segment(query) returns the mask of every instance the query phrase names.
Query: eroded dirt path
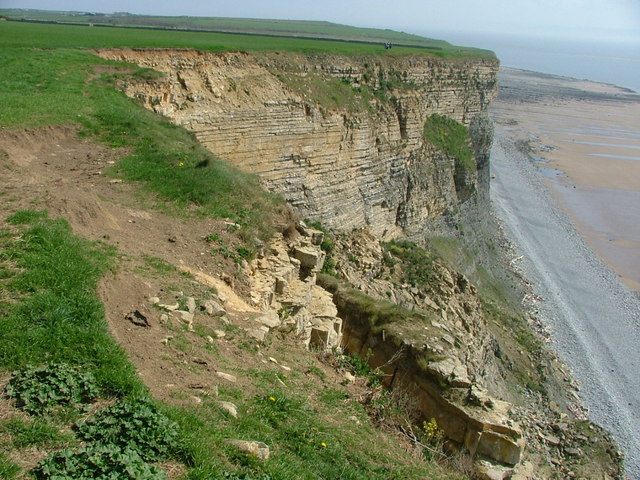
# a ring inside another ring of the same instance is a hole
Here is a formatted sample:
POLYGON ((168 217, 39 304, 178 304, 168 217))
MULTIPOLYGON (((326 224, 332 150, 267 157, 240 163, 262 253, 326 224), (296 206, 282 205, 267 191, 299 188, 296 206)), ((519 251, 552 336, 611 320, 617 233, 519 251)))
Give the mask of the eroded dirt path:
POLYGON ((206 236, 213 233, 224 239, 227 234, 223 220, 176 218, 151 207, 152 196, 139 193, 140 188, 106 175, 105 171, 127 152, 79 138, 75 130, 69 126, 19 131, 0 132, 0 167, 1 219, 23 209, 48 210, 50 217, 67 219, 76 235, 92 241, 100 241, 115 247, 118 255, 116 271, 108 274, 100 281, 99 291, 111 332, 130 357, 145 383, 156 397, 164 400, 189 399, 184 393, 194 388, 197 392, 214 387, 216 372, 225 367, 220 359, 231 356, 247 366, 255 361, 254 356, 233 348, 232 343, 220 342, 213 345, 209 338, 211 332, 224 326, 221 318, 196 321, 197 332, 185 332, 183 325, 168 312, 152 304, 149 298, 158 297, 163 304, 175 304, 181 296, 194 295, 202 299, 219 290, 228 298, 226 309, 236 322, 249 321, 255 312, 222 280, 232 278, 235 268, 233 263, 212 255, 206 236), (143 328, 126 319, 127 315, 137 310, 148 318, 150 326, 143 328), (159 263, 166 271, 148 266, 159 263))

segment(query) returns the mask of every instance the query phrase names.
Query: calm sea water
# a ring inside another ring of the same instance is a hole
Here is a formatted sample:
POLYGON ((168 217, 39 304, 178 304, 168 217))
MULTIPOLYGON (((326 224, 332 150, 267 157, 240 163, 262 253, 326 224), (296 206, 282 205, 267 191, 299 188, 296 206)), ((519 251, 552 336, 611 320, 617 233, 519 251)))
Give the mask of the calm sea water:
POLYGON ((586 41, 518 36, 502 36, 487 34, 471 34, 439 32, 421 32, 422 35, 442 38, 455 44, 489 49, 495 52, 503 66, 612 84, 627 88, 640 93, 640 41, 630 42, 599 41, 591 40, 586 41))

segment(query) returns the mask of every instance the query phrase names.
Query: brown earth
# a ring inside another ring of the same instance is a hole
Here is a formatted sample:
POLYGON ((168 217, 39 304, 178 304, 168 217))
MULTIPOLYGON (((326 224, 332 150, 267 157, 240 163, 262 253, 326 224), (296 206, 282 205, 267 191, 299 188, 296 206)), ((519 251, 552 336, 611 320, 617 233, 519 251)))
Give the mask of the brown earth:
MULTIPOLYGON (((46 209, 52 218, 63 218, 68 221, 76 235, 92 241, 100 241, 116 247, 119 257, 117 270, 106 275, 100 283, 98 293, 105 306, 106 318, 114 337, 125 350, 155 397, 164 400, 183 395, 174 392, 211 389, 216 381, 203 381, 203 376, 213 377, 218 369, 212 354, 204 352, 193 353, 198 348, 176 347, 167 337, 182 337, 185 333, 170 321, 163 325, 159 319, 165 311, 152 305, 148 298, 159 297, 162 304, 174 304, 183 296, 203 298, 221 290, 227 297, 226 307, 236 326, 257 312, 243 301, 225 282, 235 284, 236 267, 230 260, 212 256, 211 246, 205 239, 206 235, 217 234, 225 244, 237 243, 238 239, 226 229, 225 220, 179 218, 159 211, 150 195, 142 193, 137 187, 104 174, 125 152, 79 138, 74 129, 69 127, 50 127, 44 129, 1 132, 0 149, 6 153, 2 173, 3 219, 22 209, 46 209), (138 327, 124 317, 136 309, 148 318, 151 327, 138 327), (158 271, 152 267, 158 260, 167 267, 158 271)), ((233 349, 228 342, 220 342, 222 356, 230 356, 246 368, 254 362, 254 355, 240 349, 233 349)), ((224 324, 202 324, 201 337, 192 332, 203 349, 208 342, 205 338, 213 328, 224 328, 224 324)))
MULTIPOLYGON (((275 373, 284 388, 302 388, 311 407, 320 406, 315 393, 327 387, 344 389, 346 398, 362 399, 372 397, 364 378, 358 377, 354 383, 345 382, 344 370, 329 357, 306 349, 295 336, 273 331, 266 342, 260 344, 244 330, 258 325, 254 319, 259 313, 240 296, 245 289, 232 260, 211 255, 211 246, 204 237, 216 233, 225 245, 239 244, 239 239, 228 230, 224 220, 178 217, 153 208, 157 200, 134 185, 122 182, 104 173, 127 151, 113 149, 79 137, 72 127, 50 127, 42 129, 0 132, 0 223, 17 211, 25 209, 47 210, 51 218, 62 218, 68 221, 76 235, 89 240, 103 242, 116 247, 118 254, 116 268, 105 276, 99 284, 98 293, 104 304, 106 318, 112 335, 125 351, 154 397, 172 404, 197 404, 219 395, 221 399, 230 399, 224 393, 241 391, 245 399, 257 394, 256 376, 275 373), (165 309, 152 304, 149 297, 158 297, 161 304, 174 305, 189 296, 202 300, 217 294, 224 294, 227 316, 214 318, 196 311, 192 330, 165 309), (125 317, 136 310, 148 319, 150 327, 136 326, 125 317), (231 381, 218 376, 218 372, 232 374, 237 380, 231 381), (219 331, 224 332, 224 338, 216 338, 219 331)), ((21 450, 15 461, 26 470, 33 467, 49 453, 46 448, 27 452, 21 450)), ((388 436, 377 435, 376 442, 404 445, 406 453, 415 450, 412 442, 396 433, 388 436)), ((0 420, 23 416, 6 398, 0 398, 0 420)), ((185 472, 183 466, 161 465, 173 479, 185 472)), ((1 391, 9 380, 6 375, 0 379, 1 391)))

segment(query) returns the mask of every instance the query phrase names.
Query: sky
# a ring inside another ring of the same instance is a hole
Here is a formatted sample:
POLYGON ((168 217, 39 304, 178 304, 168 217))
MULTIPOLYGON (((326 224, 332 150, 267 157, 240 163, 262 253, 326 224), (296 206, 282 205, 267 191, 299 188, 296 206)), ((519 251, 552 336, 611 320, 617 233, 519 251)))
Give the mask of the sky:
POLYGON ((640 0, 223 0, 83 0, 0 0, 0 8, 35 8, 39 9, 89 11, 108 13, 116 11, 143 14, 322 20, 364 27, 386 28, 435 37, 444 32, 463 32, 469 34, 494 34, 519 35, 635 42, 640 46, 640 0))

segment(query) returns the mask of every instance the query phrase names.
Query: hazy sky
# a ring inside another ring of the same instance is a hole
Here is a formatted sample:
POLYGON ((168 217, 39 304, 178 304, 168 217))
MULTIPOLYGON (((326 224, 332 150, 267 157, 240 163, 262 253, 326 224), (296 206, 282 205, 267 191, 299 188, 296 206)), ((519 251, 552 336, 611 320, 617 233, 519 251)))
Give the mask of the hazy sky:
POLYGON ((0 7, 30 8, 105 12, 122 11, 142 14, 220 16, 263 18, 324 20, 358 26, 387 28, 425 35, 449 31, 473 33, 512 34, 581 37, 601 39, 634 39, 640 44, 640 0, 224 0, 99 0, 0 0, 0 7))

